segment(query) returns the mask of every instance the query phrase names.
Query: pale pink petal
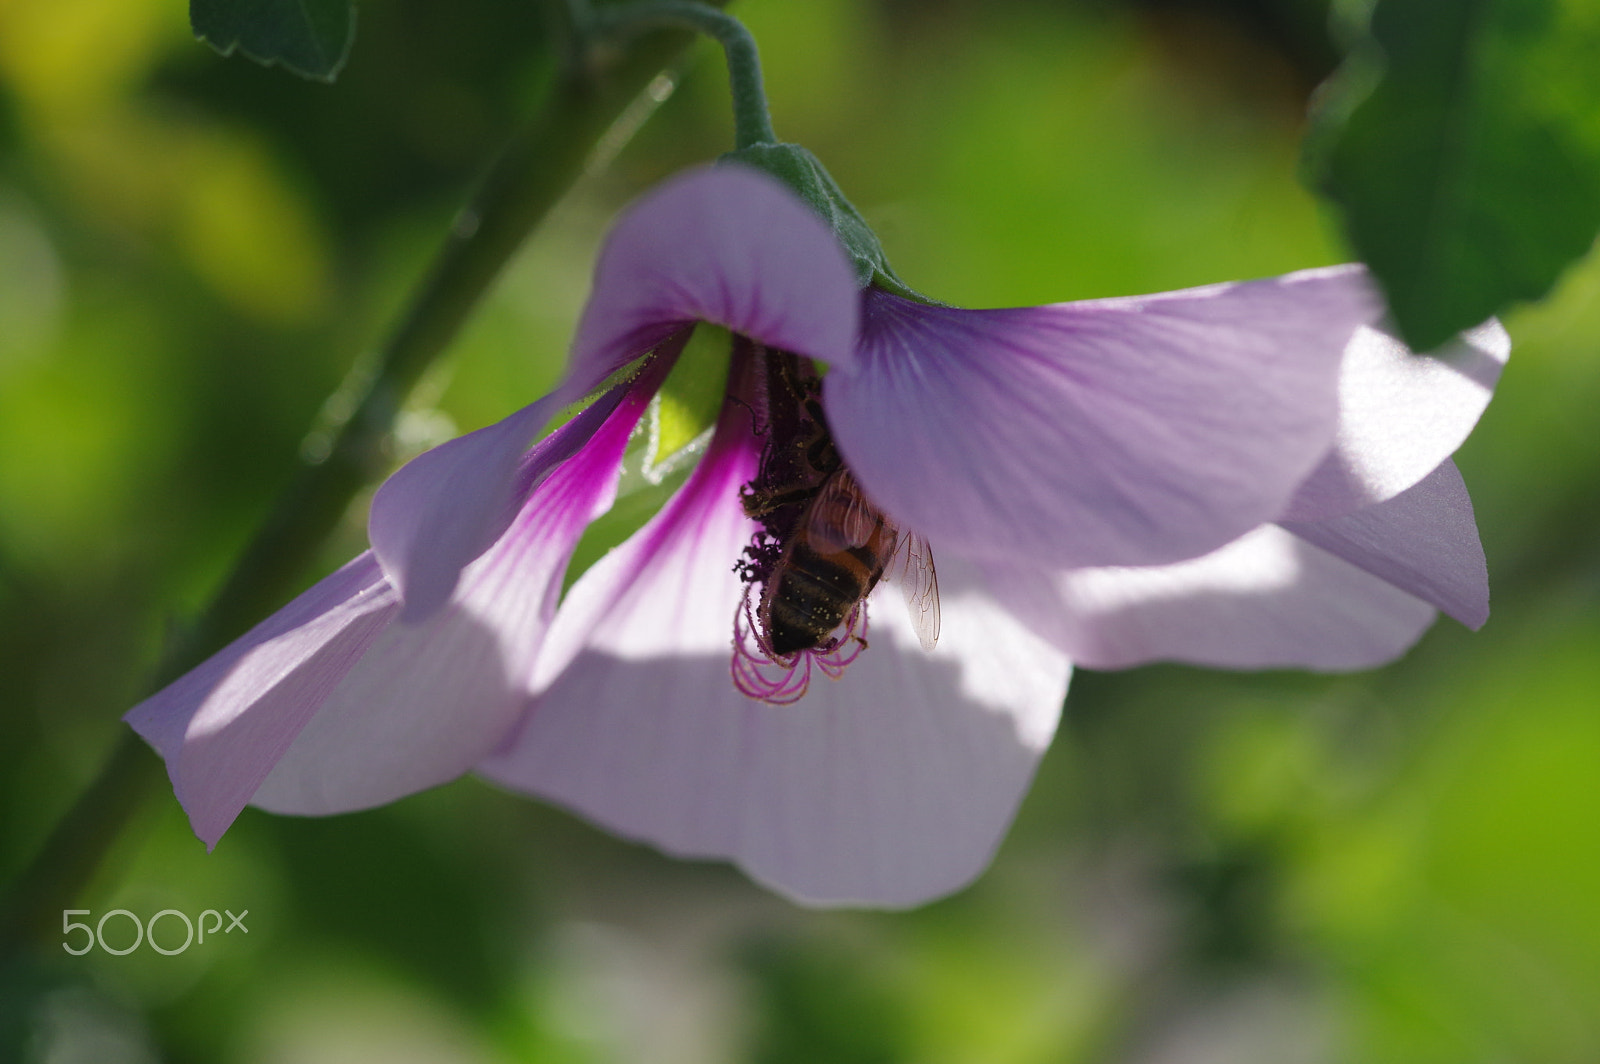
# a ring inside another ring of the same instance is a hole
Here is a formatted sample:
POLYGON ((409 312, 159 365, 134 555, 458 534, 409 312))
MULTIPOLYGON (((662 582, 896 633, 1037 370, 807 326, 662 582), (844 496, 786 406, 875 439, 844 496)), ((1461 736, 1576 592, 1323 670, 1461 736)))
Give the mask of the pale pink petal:
POLYGON ((162 755, 178 799, 207 847, 214 846, 309 719, 399 611, 399 604, 371 553, 365 553, 320 582, 199 667, 134 708, 123 718, 162 755))
POLYGON ((1165 566, 1077 570, 1049 573, 1022 564, 984 563, 985 577, 1000 600, 1083 667, 1112 669, 1156 661, 1173 661, 1243 669, 1286 667, 1332 670, 1362 669, 1390 661, 1409 648, 1436 617, 1427 603, 1276 526, 1266 525, 1203 558, 1165 566))
POLYGON ((1412 355, 1397 339, 1376 329, 1364 328, 1346 353, 1339 386, 1340 420, 1334 448, 1297 492, 1281 519, 1303 521, 1345 514, 1395 496, 1431 473, 1463 443, 1486 406, 1510 351, 1510 337, 1496 320, 1489 321, 1425 356, 1412 355))
POLYGON ((613 387, 528 453, 529 441, 561 406, 579 397, 563 389, 520 410, 500 422, 451 440, 418 456, 387 479, 375 493, 368 519, 368 539, 388 578, 404 598, 404 619, 413 623, 431 616, 448 602, 463 567, 483 553, 506 530, 542 477, 579 450, 629 393, 653 394, 677 353, 675 349, 644 367, 637 379, 613 387))
POLYGON ((633 204, 617 222, 598 259, 592 293, 579 324, 569 373, 577 379, 598 381, 682 325, 699 320, 715 323, 766 345, 843 366, 851 361, 858 316, 858 295, 852 267, 830 228, 795 194, 768 175, 738 164, 695 170, 663 182, 633 204))
POLYGON ((840 448, 863 486, 881 507, 940 547, 976 556, 1021 557, 1053 567, 1167 562, 1204 554, 1279 515, 1291 494, 1326 452, 1334 436, 1340 354, 1358 327, 1383 311, 1363 270, 1337 267, 1278 278, 1135 298, 985 312, 928 306, 869 289, 857 367, 836 370, 824 380, 824 403, 840 448))
POLYGON ((1313 522, 1282 522, 1282 526, 1301 538, 1420 598, 1476 630, 1489 618, 1489 593, 1487 569, 1467 489, 1453 461, 1446 460, 1427 477, 1392 499, 1346 515, 1313 522))
POLYGON ((436 611, 449 599, 462 567, 482 553, 504 529, 503 521, 518 464, 532 440, 556 409, 552 397, 546 397, 501 421, 444 443, 413 459, 387 479, 374 494, 368 521, 368 538, 390 581, 403 593, 409 615, 422 618, 436 611))
POLYGON ((489 778, 567 805, 610 830, 680 856, 731 859, 757 880, 810 904, 912 905, 958 889, 983 870, 1007 827, 1055 727, 1070 668, 1064 658, 972 588, 958 558, 940 562, 945 586, 943 635, 933 654, 923 652, 897 590, 886 586, 870 600, 869 646, 837 682, 818 675, 798 705, 772 706, 745 699, 732 685, 729 672, 733 618, 743 588, 732 566, 754 529, 740 510, 736 489, 754 470, 754 443, 746 442, 708 456, 677 498, 653 523, 583 576, 564 603, 549 643, 556 669, 512 744, 479 767, 489 778))
POLYGON ((551 618, 569 556, 590 520, 611 504, 622 451, 650 393, 635 387, 581 449, 541 481, 505 534, 462 572, 460 584, 448 604, 423 621, 391 623, 326 699, 253 797, 253 803, 276 812, 321 814, 374 806, 457 777, 503 740, 522 712, 537 654, 551 618))

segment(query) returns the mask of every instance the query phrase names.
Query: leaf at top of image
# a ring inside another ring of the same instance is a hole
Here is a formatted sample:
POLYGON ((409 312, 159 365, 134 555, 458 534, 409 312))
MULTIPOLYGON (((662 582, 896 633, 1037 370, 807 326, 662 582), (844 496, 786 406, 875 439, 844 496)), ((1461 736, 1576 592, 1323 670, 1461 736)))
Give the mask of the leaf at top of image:
POLYGON ((1324 95, 1307 153, 1311 180, 1337 203, 1347 237, 1381 282, 1403 337, 1418 350, 1426 350, 1518 301, 1540 299, 1550 290, 1565 269, 1588 251, 1600 226, 1600 88, 1589 67, 1600 43, 1600 20, 1591 4, 1569 0, 1379 0, 1372 12, 1370 37, 1359 45, 1324 95))
POLYGON ((334 80, 347 59, 354 33, 355 10, 350 0, 190 0, 190 18, 193 32, 225 56, 237 51, 266 66, 277 65, 307 78, 330 82, 334 80))

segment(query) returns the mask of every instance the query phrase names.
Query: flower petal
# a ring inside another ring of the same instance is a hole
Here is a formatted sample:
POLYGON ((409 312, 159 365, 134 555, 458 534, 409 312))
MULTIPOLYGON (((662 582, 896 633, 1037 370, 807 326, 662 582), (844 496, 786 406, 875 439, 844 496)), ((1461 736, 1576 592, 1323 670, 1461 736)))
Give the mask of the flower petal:
POLYGON ((831 230, 801 199, 770 176, 740 164, 698 169, 662 183, 631 206, 614 226, 597 262, 593 290, 578 327, 570 372, 576 378, 598 381, 684 324, 699 320, 715 323, 763 344, 840 365, 851 362, 859 309, 853 269, 831 230))
POLYGON ((572 589, 551 633, 552 675, 514 742, 479 767, 489 778, 567 805, 611 830, 681 856, 732 859, 756 879, 789 896, 813 904, 912 905, 960 888, 983 869, 1004 833, 1054 730, 1070 669, 1064 658, 964 583, 959 558, 945 572, 944 633, 935 653, 923 652, 896 589, 886 589, 870 601, 870 646, 837 682, 816 675, 799 705, 772 706, 745 699, 730 681, 731 631, 744 588, 732 565, 755 529, 741 511, 736 488, 754 472, 753 440, 710 452, 687 485, 654 522, 591 569, 572 589))
POLYGON ((1020 564, 984 563, 985 576, 1000 600, 1083 667, 1111 669, 1158 661, 1174 661, 1243 669, 1298 667, 1320 670, 1362 669, 1390 661, 1410 647, 1435 618, 1434 610, 1419 599, 1276 526, 1266 525, 1205 557, 1167 566, 1073 570, 1051 574, 1020 564))
POLYGON ((1447 459, 1425 479, 1389 500, 1341 517, 1311 522, 1282 522, 1282 526, 1301 538, 1426 601, 1475 630, 1483 625, 1490 611, 1487 569, 1467 489, 1454 463, 1447 459))
POLYGON ((200 838, 211 848, 228 828, 307 721, 399 611, 398 600, 369 551, 328 576, 206 662, 128 712, 124 719, 163 756, 177 797, 200 838))
POLYGON ((519 461, 533 438, 555 410, 554 396, 548 396, 499 422, 451 440, 412 459, 377 488, 369 513, 368 538, 391 583, 402 593, 409 619, 421 619, 439 610, 450 597, 462 567, 482 553, 503 532, 509 492, 519 461))
POLYGON ((513 472, 527 445, 556 411, 591 391, 610 375, 700 319, 719 324, 764 344, 841 365, 850 362, 860 307, 853 271, 831 230, 796 196, 772 178, 742 165, 696 170, 663 183, 632 205, 613 227, 597 263, 593 289, 578 328, 567 373, 557 392, 495 424, 428 451, 392 475, 373 498, 368 535, 386 573, 405 598, 407 620, 423 619, 447 602, 460 570, 500 535, 519 501, 512 493, 513 472))
POLYGON ((1152 296, 1006 310, 961 310, 923 305, 869 289, 856 368, 828 374, 823 399, 840 449, 878 505, 940 547, 978 556, 1027 558, 1054 567, 1159 563, 1201 555, 1280 515, 1293 491, 1326 452, 1334 435, 1340 354, 1358 326, 1382 314, 1381 303, 1360 268, 1338 268, 1152 296))
POLYGON ((1334 448, 1296 493, 1282 519, 1304 521, 1345 514, 1393 497, 1431 473, 1463 443, 1486 406, 1510 351, 1510 337, 1493 318, 1425 356, 1413 355, 1399 340, 1375 328, 1363 328, 1346 352, 1339 385, 1340 420, 1334 448))
POLYGON ((465 569, 451 602, 422 622, 391 624, 325 700, 255 794, 253 803, 276 812, 323 814, 378 805, 459 776, 506 737, 522 712, 535 660, 553 612, 568 559, 589 521, 611 504, 623 448, 648 400, 648 389, 629 388, 617 408, 581 449, 539 483, 506 534, 465 569))
POLYGON ((448 602, 463 568, 503 535, 536 486, 551 470, 581 449, 627 395, 642 403, 656 390, 682 346, 682 341, 649 362, 633 380, 615 385, 528 453, 528 442, 558 408, 575 398, 566 386, 497 423, 442 444, 413 459, 385 481, 374 495, 368 522, 369 541, 388 578, 404 599, 404 620, 414 624, 434 614, 448 602))

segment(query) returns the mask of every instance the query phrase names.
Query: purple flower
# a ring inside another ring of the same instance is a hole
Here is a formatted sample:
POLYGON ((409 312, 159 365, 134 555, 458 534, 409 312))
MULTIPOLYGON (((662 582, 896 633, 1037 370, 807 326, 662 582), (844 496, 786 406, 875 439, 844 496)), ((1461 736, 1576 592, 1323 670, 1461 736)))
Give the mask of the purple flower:
POLYGON ((127 717, 161 754, 198 835, 212 846, 245 805, 317 815, 373 806, 474 770, 676 855, 730 859, 781 893, 816 903, 913 904, 961 887, 987 864, 1052 736, 1073 662, 1106 668, 1164 659, 1237 667, 1361 668, 1394 658, 1443 610, 1475 628, 1487 617, 1487 580, 1469 501, 1450 457, 1483 411, 1510 343, 1493 322, 1429 358, 1414 357, 1377 327, 1383 306, 1361 269, 1345 267, 1152 296, 1005 310, 958 310, 859 287, 831 230, 785 187, 750 169, 729 165, 683 175, 648 194, 619 220, 602 254, 562 387, 524 410, 421 456, 386 481, 373 501, 368 551, 127 717), (626 442, 698 320, 734 334, 726 397, 712 439, 686 483, 650 522, 559 594, 566 563, 588 522, 611 504, 626 442), (780 653, 771 587, 799 567, 800 539, 867 582, 876 561, 893 573, 914 547, 936 560, 942 628, 931 651, 929 624, 883 582, 822 646, 780 653), (863 502, 830 525, 866 524, 833 543, 814 515, 848 478, 863 502), (527 445, 554 413, 632 365, 635 371, 530 451, 527 445), (746 693, 788 696, 783 679, 814 664, 840 679, 813 676, 797 704, 773 706, 746 693), (780 686, 761 689, 752 664, 780 686))

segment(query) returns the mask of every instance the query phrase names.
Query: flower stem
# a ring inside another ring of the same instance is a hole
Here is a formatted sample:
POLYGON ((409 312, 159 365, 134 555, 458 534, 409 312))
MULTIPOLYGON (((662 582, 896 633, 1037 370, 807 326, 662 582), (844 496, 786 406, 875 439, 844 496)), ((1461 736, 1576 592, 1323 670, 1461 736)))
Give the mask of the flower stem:
MULTIPOLYGON (((391 430, 408 393, 453 338, 524 239, 584 171, 604 162, 595 157, 619 146, 613 129, 627 126, 630 107, 691 42, 680 26, 644 37, 599 69, 595 63, 573 63, 528 125, 519 132, 489 170, 471 205, 459 216, 432 265, 385 342, 348 417, 336 427, 331 445, 318 460, 305 460, 206 611, 165 656, 148 689, 160 689, 232 641, 287 599, 360 488, 386 471, 391 430)), ((162 777, 159 763, 132 730, 123 728, 101 770, 0 900, 0 955, 30 939, 41 941, 59 930, 60 909, 71 907, 91 882, 106 853, 162 777)))
POLYGON ((697 0, 636 0, 598 8, 593 13, 595 28, 618 34, 625 34, 651 27, 683 27, 702 33, 718 41, 725 51, 734 110, 736 149, 777 142, 770 119, 756 42, 748 30, 737 18, 697 0))

